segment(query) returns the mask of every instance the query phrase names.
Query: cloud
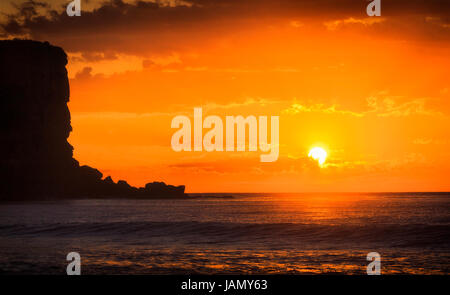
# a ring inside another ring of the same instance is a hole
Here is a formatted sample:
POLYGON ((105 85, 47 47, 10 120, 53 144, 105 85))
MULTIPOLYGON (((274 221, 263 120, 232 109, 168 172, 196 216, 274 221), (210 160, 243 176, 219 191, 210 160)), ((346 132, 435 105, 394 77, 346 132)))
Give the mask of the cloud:
POLYGON ((96 1, 95 9, 84 11, 80 17, 68 17, 63 6, 57 9, 42 2, 30 0, 17 5, 14 12, 9 13, 6 18, 0 25, 0 34, 9 38, 17 36, 27 36, 34 39, 47 40, 63 47, 70 52, 88 51, 103 52, 107 50, 132 54, 142 54, 149 51, 162 52, 177 50, 185 47, 194 46, 207 39, 217 38, 234 29, 242 30, 247 26, 256 26, 262 22, 273 23, 281 19, 295 19, 290 24, 297 28, 307 20, 316 19, 319 24, 327 23, 329 28, 337 29, 346 26, 354 26, 373 27, 375 33, 401 35, 405 38, 420 35, 424 38, 450 41, 450 2, 439 0, 410 0, 384 1, 382 11, 383 21, 378 18, 367 19, 365 12, 367 1, 344 0, 340 1, 328 0, 282 0, 278 1, 264 0, 230 0, 146 1, 126 2, 122 0, 96 1))
POLYGON ((295 28, 299 28, 304 26, 305 25, 301 22, 296 20, 292 20, 291 22, 290 20, 290 25, 295 28))
POLYGON ((77 112, 72 114, 72 118, 81 119, 94 119, 99 120, 97 119, 108 120, 126 120, 135 119, 150 118, 166 116, 169 117, 173 117, 177 115, 186 115, 186 112, 163 112, 141 113, 119 112, 77 112))
POLYGON ((414 138, 413 144, 418 145, 427 145, 431 144, 438 145, 448 144, 450 141, 446 139, 440 139, 422 138, 416 138, 415 140, 414 138))
POLYGON ((146 59, 142 61, 142 64, 143 68, 148 69, 146 68, 150 68, 156 65, 155 62, 151 61, 153 60, 146 59))
POLYGON ((311 112, 320 113, 331 114, 348 115, 358 117, 363 117, 369 115, 375 115, 381 117, 400 117, 414 115, 436 116, 440 116, 444 115, 440 112, 426 107, 427 98, 415 98, 417 99, 406 100, 402 97, 384 96, 381 93, 380 96, 372 96, 367 98, 367 110, 358 112, 349 110, 340 109, 338 105, 334 104, 327 106, 320 103, 319 104, 307 105, 299 103, 292 103, 289 108, 283 110, 283 113, 293 115, 301 113, 313 113, 311 112))
POLYGON ((82 53, 82 60, 88 62, 95 62, 105 60, 115 60, 118 58, 117 54, 116 54, 112 52, 105 52, 107 53, 101 52, 86 52, 82 53))
POLYGON ((92 72, 92 67, 84 67, 81 71, 76 74, 75 77, 77 79, 88 79, 93 77, 92 72))
POLYGON ((330 114, 334 114, 349 115, 353 116, 360 117, 364 116, 364 113, 360 113, 347 110, 342 110, 338 109, 338 105, 334 104, 330 106, 326 106, 323 104, 316 104, 308 106, 300 104, 301 103, 294 103, 288 108, 283 111, 284 113, 294 115, 292 114, 296 114, 304 112, 318 112, 330 114))
POLYGON ((381 117, 391 117, 389 116, 397 117, 413 115, 443 115, 440 112, 426 108, 426 99, 424 98, 415 99, 401 103, 398 103, 395 98, 387 97, 381 99, 377 97, 369 97, 367 99, 368 105, 371 110, 365 113, 374 113, 381 117))
POLYGON ((338 29, 339 27, 347 25, 352 25, 357 24, 365 26, 369 26, 380 23, 381 23, 387 20, 386 19, 381 17, 373 17, 361 18, 357 19, 357 18, 350 17, 350 18, 340 20, 328 21, 324 23, 325 26, 328 30, 333 31, 338 29))
POLYGON ((68 53, 69 59, 68 69, 70 78, 74 78, 76 74, 74 74, 82 71, 87 67, 92 68, 92 73, 94 76, 100 74, 106 77, 110 76, 114 74, 132 71, 141 71, 143 68, 143 58, 138 56, 109 52, 83 52, 81 53, 68 53))
MULTIPOLYGON (((217 174, 231 174, 235 173, 246 174, 254 174, 277 175, 289 173, 295 173, 308 171, 311 172, 318 172, 320 168, 316 161, 308 157, 302 157, 296 158, 280 155, 277 161, 270 163, 261 163, 259 157, 263 152, 258 151, 256 152, 229 152, 225 153, 225 156, 215 160, 208 159, 206 158, 201 161, 190 161, 167 165, 173 169, 178 169, 188 171, 192 174, 212 173, 217 174)), ((209 156, 213 156, 213 154, 209 154, 209 156)))
POLYGON ((247 97, 241 102, 231 102, 224 104, 219 104, 211 102, 203 105, 202 107, 205 112, 209 112, 208 111, 221 109, 224 110, 235 109, 239 109, 245 106, 253 106, 253 111, 256 106, 265 107, 269 105, 272 105, 282 103, 279 101, 275 101, 277 100, 256 97, 256 98, 251 97, 247 97))

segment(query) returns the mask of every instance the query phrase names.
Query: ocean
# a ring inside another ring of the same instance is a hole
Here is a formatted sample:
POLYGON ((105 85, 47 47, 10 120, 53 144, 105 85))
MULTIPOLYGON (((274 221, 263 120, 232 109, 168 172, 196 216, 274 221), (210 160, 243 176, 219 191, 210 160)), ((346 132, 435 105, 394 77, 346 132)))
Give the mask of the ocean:
POLYGON ((0 273, 29 274, 66 274, 66 254, 77 251, 81 257, 81 274, 366 274, 368 252, 378 252, 381 257, 381 274, 450 274, 450 193, 339 193, 322 194, 307 194, 210 194, 187 200, 173 199, 138 200, 118 199, 86 199, 0 204, 0 273), (228 195, 232 198, 221 198, 228 195))

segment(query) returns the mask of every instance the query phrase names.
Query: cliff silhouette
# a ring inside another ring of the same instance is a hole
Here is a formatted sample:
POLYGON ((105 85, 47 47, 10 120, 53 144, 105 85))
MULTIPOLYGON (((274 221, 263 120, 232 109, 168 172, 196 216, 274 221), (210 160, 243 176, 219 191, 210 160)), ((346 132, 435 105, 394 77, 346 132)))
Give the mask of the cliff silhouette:
POLYGON ((130 186, 126 181, 120 180, 115 184, 109 175, 105 179, 99 170, 88 166, 80 166, 78 161, 73 158, 73 147, 66 141, 71 131, 70 112, 67 105, 69 98, 69 84, 66 67, 67 57, 63 49, 51 45, 47 42, 14 39, 0 41, 0 67, 1 137, 0 163, 2 171, 2 181, 0 187, 0 200, 23 200, 60 199, 84 197, 103 197, 170 198, 185 197, 185 187, 167 185, 162 182, 151 182, 140 188, 130 186))

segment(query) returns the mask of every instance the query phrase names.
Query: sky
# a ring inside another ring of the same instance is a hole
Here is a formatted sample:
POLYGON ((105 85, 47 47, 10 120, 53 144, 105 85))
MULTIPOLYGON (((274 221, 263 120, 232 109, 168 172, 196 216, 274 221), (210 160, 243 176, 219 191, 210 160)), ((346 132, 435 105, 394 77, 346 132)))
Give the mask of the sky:
POLYGON ((68 69, 71 93, 69 105, 73 130, 68 140, 74 147, 74 157, 82 164, 98 168, 106 176, 111 175, 114 181, 122 179, 133 185, 141 186, 148 182, 157 181, 186 186, 187 192, 316 192, 373 191, 450 191, 450 151, 450 2, 441 0, 382 0, 381 17, 367 17, 365 0, 285 0, 273 1, 261 0, 111 1, 81 0, 82 16, 68 17, 64 8, 70 1, 21 1, 1 1, 0 8, 0 39, 27 38, 49 42, 64 49, 69 56, 68 69), (225 116, 279 116, 279 158, 271 163, 260 162, 261 151, 253 152, 174 152, 170 140, 176 130, 170 127, 174 116, 185 115, 193 119, 194 107, 203 108, 203 116, 216 115, 225 120, 225 116), (307 155, 312 147, 323 147, 328 156, 323 166, 307 155))

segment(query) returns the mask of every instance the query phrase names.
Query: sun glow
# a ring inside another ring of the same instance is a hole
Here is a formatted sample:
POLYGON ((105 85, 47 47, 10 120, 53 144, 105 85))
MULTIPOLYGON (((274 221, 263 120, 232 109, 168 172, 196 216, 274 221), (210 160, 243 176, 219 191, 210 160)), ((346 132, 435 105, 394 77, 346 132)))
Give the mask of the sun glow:
POLYGON ((309 152, 308 157, 312 157, 313 159, 318 161, 319 165, 323 165, 327 157, 327 153, 323 148, 317 147, 313 147, 309 152))

